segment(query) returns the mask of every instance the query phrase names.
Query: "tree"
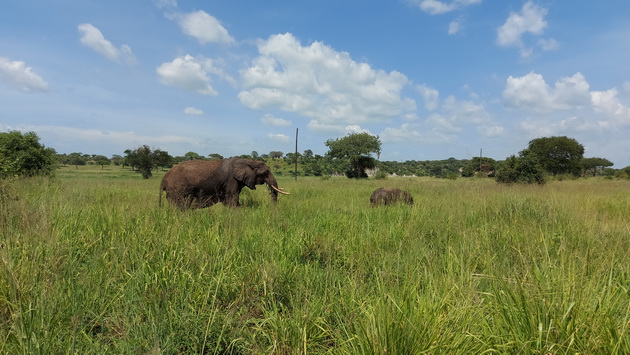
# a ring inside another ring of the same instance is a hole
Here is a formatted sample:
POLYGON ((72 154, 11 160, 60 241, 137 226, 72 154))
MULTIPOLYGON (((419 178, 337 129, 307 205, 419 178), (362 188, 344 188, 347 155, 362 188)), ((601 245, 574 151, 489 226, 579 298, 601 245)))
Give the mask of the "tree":
POLYGON ((208 155, 209 159, 212 160, 220 160, 224 158, 223 156, 217 153, 212 153, 208 155))
POLYGON ((312 150, 310 149, 308 149, 304 151, 303 154, 304 159, 311 160, 309 159, 313 159, 314 155, 312 150))
POLYGON ((473 157, 467 164, 462 167, 462 177, 471 177, 477 174, 484 177, 490 175, 496 168, 496 162, 494 159, 486 157, 473 157))
POLYGON ((157 149, 152 152, 152 154, 154 161, 155 167, 172 167, 172 165, 173 157, 166 152, 159 149, 157 149))
POLYGON ((520 152, 520 155, 524 157, 526 156, 534 160, 547 172, 552 175, 565 174, 572 174, 576 176, 580 175, 581 167, 580 162, 583 157, 584 147, 574 139, 563 136, 555 136, 535 139, 529 142, 528 148, 520 152))
POLYGON ((346 161, 349 165, 345 175, 349 178, 368 178, 365 169, 376 167, 376 159, 370 155, 375 152, 380 157, 381 147, 380 137, 371 135, 367 133, 351 133, 344 137, 333 140, 326 140, 325 145, 329 147, 328 156, 346 161))
POLYGON ((602 171, 604 168, 609 167, 615 165, 607 159, 601 158, 582 158, 580 162, 582 170, 582 176, 585 177, 587 173, 591 173, 593 177, 596 176, 598 171, 602 171))
POLYGON ((190 151, 190 152, 185 153, 184 156, 186 159, 187 160, 204 160, 205 158, 197 153, 195 152, 190 151))
POLYGON ((544 171, 537 162, 536 160, 529 156, 523 156, 517 157, 512 155, 503 162, 497 173, 496 178, 497 182, 507 184, 519 183, 524 184, 531 184, 535 183, 542 185, 546 183, 544 171))
POLYGON ((278 159, 283 157, 283 152, 279 151, 273 151, 268 154, 274 159, 278 159))
POLYGON ((153 152, 148 145, 144 145, 132 150, 128 149, 124 152, 126 155, 125 160, 141 174, 143 178, 147 179, 152 176, 152 169, 160 165, 166 155, 171 158, 167 153, 157 149, 153 152))
POLYGON ((115 165, 118 166, 123 164, 123 158, 121 155, 115 154, 111 157, 110 161, 115 165))
POLYGON ((24 176, 28 177, 38 175, 52 175, 56 166, 56 154, 55 150, 51 148, 47 148, 39 142, 39 138, 35 132, 22 133, 18 131, 0 132, 0 177, 4 178, 12 176, 24 176))
POLYGON ((94 162, 98 165, 101 165, 102 170, 103 170, 105 165, 110 165, 111 162, 110 162, 109 158, 106 157, 102 155, 95 155, 93 158, 94 162))

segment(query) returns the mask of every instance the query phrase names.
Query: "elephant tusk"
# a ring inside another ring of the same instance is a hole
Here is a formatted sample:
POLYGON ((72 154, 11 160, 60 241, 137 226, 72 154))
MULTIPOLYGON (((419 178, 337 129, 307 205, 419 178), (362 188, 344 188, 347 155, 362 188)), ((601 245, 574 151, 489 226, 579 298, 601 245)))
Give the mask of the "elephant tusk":
POLYGON ((279 193, 288 195, 291 193, 283 191, 283 189, 278 188, 272 185, 269 185, 271 188, 279 193))

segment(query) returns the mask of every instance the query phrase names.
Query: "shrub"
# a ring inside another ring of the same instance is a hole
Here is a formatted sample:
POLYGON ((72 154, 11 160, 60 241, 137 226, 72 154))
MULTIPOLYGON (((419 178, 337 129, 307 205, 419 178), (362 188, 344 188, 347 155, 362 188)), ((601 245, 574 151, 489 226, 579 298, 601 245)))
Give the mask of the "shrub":
POLYGON ((496 178, 497 182, 508 184, 516 183, 531 184, 536 183, 542 186, 546 181, 544 171, 536 162, 536 161, 527 157, 528 156, 522 157, 510 156, 504 163, 502 168, 498 172, 496 178))

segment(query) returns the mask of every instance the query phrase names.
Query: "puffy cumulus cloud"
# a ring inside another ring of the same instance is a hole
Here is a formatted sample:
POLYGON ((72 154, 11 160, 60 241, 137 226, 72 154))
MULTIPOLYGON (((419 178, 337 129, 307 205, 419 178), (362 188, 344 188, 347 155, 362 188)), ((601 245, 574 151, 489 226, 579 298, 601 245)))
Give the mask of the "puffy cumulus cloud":
POLYGON ((514 77, 510 76, 507 80, 507 84, 503 94, 503 98, 506 104, 514 108, 522 109, 541 114, 559 110, 566 110, 579 107, 590 104, 591 99, 591 95, 589 91, 589 84, 581 73, 577 73, 570 77, 562 78, 556 82, 553 88, 548 85, 540 74, 531 72, 523 77, 514 77))
POLYGON ((84 45, 92 49, 112 61, 116 62, 133 63, 135 62, 135 58, 130 47, 124 44, 119 48, 115 47, 110 41, 105 38, 99 29, 88 23, 78 25, 78 30, 81 35, 80 42, 84 45))
POLYGON ((185 55, 174 59, 173 61, 161 64, 156 70, 163 84, 176 86, 186 90, 195 92, 205 95, 218 95, 217 91, 211 86, 211 81, 210 74, 225 78, 223 71, 215 66, 213 60, 202 57, 193 57, 189 55, 185 55))
POLYGON ((144 144, 152 146, 156 146, 164 144, 181 143, 187 143, 197 145, 202 143, 188 137, 169 135, 144 135, 131 131, 109 131, 94 129, 84 129, 64 126, 42 125, 23 125, 25 126, 11 127, 7 128, 23 131, 34 131, 42 135, 46 135, 52 137, 61 142, 67 141, 70 142, 80 141, 93 143, 96 142, 101 142, 105 144, 114 144, 127 147, 138 146, 144 144))
POLYGON ((286 143, 290 141, 290 137, 284 134, 268 134, 268 137, 269 139, 277 142, 286 143))
POLYGON ((610 118, 611 124, 620 125, 625 125, 630 124, 630 108, 627 106, 621 103, 618 97, 618 91, 615 89, 611 89, 606 91, 595 91, 591 92, 591 99, 593 107, 597 113, 599 112, 610 118))
POLYGON ((423 99, 425 104, 425 108, 430 111, 434 110, 438 107, 439 101, 439 94, 438 90, 429 87, 424 85, 417 85, 416 88, 417 92, 421 95, 423 99))
POLYGON ((398 127, 390 127, 383 130, 379 135, 379 137, 383 143, 409 143, 436 144, 449 142, 456 139, 456 135, 444 132, 444 131, 433 129, 425 124, 419 123, 405 123, 398 127))
POLYGON ((42 91, 46 91, 48 88, 48 83, 40 76, 33 72, 31 67, 26 66, 25 62, 21 61, 11 61, 5 57, 0 57, 0 79, 15 87, 25 92, 42 91))
POLYGON ((188 115, 203 115, 203 110, 197 108, 191 107, 187 107, 184 109, 184 113, 188 115))
POLYGON ((594 121, 590 121, 574 116, 570 116, 570 117, 557 120, 552 120, 536 118, 530 118, 520 123, 520 128, 530 136, 550 136, 562 134, 572 134, 587 133, 591 132, 595 129, 605 128, 603 122, 594 121))
POLYGON ((369 130, 361 128, 359 125, 350 125, 330 124, 322 123, 317 120, 311 120, 307 126, 310 130, 321 133, 342 136, 351 133, 367 133, 372 134, 369 130))
POLYGON ((478 125, 485 124, 491 120, 491 116, 486 110, 483 104, 476 103, 472 101, 464 100, 458 100, 453 96, 449 96, 444 101, 442 105, 442 112, 438 115, 433 115, 433 120, 440 123, 440 125, 454 131, 460 131, 463 127, 471 124, 478 125))
POLYGON ((175 20, 180 26, 182 30, 185 34, 195 38, 202 44, 211 43, 219 43, 230 44, 234 42, 234 38, 230 36, 227 30, 223 27, 218 19, 202 10, 183 14, 182 13, 166 15, 171 19, 175 20))
POLYGON ((260 56, 254 59, 252 65, 241 72, 244 89, 238 96, 241 102, 246 106, 253 109, 275 108, 309 117, 318 122, 312 126, 325 125, 335 125, 344 127, 348 125, 386 121, 415 109, 415 102, 401 97, 401 92, 409 80, 401 73, 394 71, 389 73, 371 68, 368 64, 354 62, 347 52, 339 52, 320 42, 314 42, 308 46, 302 46, 294 36, 288 33, 271 36, 268 40, 259 40, 258 47, 260 56))
POLYGON ((273 126, 291 126, 291 122, 287 120, 280 118, 274 117, 273 115, 267 114, 268 115, 264 115, 261 119, 261 121, 264 125, 273 126))
MULTIPOLYGON (((521 56, 526 57, 530 56, 533 50, 525 45, 523 41, 522 36, 527 33, 538 35, 542 35, 548 24, 544 17, 548 14, 548 9, 537 5, 531 1, 527 1, 523 6, 519 13, 511 13, 503 25, 497 29, 497 44, 506 47, 516 47, 520 48, 521 56)), ((557 49, 558 43, 553 39, 543 39, 537 43, 545 50, 557 49)))
POLYGON ((482 0, 454 0, 450 1, 430 0, 409 0, 412 4, 418 7, 423 11, 427 13, 432 15, 441 14, 453 11, 470 5, 482 3, 482 0))

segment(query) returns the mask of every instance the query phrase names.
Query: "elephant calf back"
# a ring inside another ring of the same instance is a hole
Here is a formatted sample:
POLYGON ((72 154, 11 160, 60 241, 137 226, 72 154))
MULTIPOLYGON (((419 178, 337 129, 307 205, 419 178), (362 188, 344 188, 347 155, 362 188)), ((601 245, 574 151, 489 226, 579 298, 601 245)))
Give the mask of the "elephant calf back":
POLYGON ((391 205, 397 203, 413 204, 413 199, 410 193, 406 191, 395 188, 384 188, 382 187, 375 190, 372 194, 370 198, 370 202, 372 206, 385 205, 391 205))

